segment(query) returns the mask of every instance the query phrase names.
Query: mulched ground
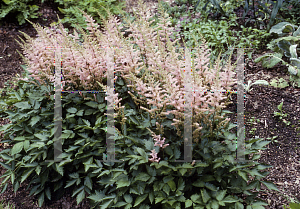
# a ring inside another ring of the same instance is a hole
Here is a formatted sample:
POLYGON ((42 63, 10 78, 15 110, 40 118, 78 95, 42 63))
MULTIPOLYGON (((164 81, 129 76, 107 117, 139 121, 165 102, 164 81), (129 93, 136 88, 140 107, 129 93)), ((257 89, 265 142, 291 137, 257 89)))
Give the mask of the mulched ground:
MULTIPOLYGON (((264 180, 272 181, 276 184, 281 193, 270 191, 260 191, 258 196, 270 204, 267 208, 282 208, 290 202, 289 197, 295 197, 300 200, 300 189, 299 136, 299 128, 300 117, 299 110, 300 92, 299 88, 294 88, 290 86, 282 89, 278 89, 273 87, 260 86, 254 85, 251 91, 246 94, 245 101, 245 110, 246 139, 257 137, 262 138, 267 138, 277 136, 278 142, 273 142, 268 145, 266 150, 261 151, 261 158, 257 161, 274 166, 267 170, 271 173, 264 180), (283 111, 288 114, 286 120, 292 122, 288 127, 280 120, 273 115, 274 111, 279 111, 277 107, 283 100, 283 111), (251 117, 261 120, 251 126, 248 122, 251 117), (251 132, 251 128, 256 128, 256 130, 251 132)), ((13 17, 9 16, 0 24, 0 88, 3 88, 5 82, 9 80, 18 73, 21 74, 22 70, 20 66, 23 62, 16 49, 22 52, 21 48, 15 40, 18 35, 24 37, 19 31, 24 32, 32 37, 36 37, 36 31, 29 22, 19 27, 18 22, 12 22, 13 17)), ((259 80, 266 80, 269 82, 276 77, 284 77, 288 81, 287 67, 278 64, 271 69, 263 69, 260 64, 253 63, 253 60, 268 51, 264 45, 263 48, 254 52, 251 60, 246 57, 245 74, 245 82, 259 80)), ((34 209, 38 208, 37 199, 33 197, 29 197, 29 191, 26 191, 26 181, 15 195, 12 188, 8 187, 7 191, 0 195, 0 200, 4 200, 5 203, 10 202, 17 208, 28 209, 34 209)), ((57 22, 56 14, 63 18, 55 4, 48 1, 43 4, 36 0, 36 5, 40 6, 40 11, 44 16, 30 21, 46 26, 49 26, 53 21, 57 22)), ((45 209, 56 208, 83 208, 81 209, 90 208, 87 200, 76 206, 76 198, 72 198, 69 192, 61 200, 48 202, 41 208, 45 209)), ((232 104, 225 108, 236 113, 236 95, 232 95, 232 104)), ((241 17, 241 7, 235 10, 238 17, 241 17)), ((0 119, 0 125, 6 124, 10 121, 0 119)), ((235 117, 233 114, 230 121, 235 122, 235 117)), ((0 175, 6 170, 0 167, 0 175)), ((231 61, 236 61, 235 55, 231 61)), ((4 149, 1 146, 0 150, 4 149)), ((262 186, 263 190, 266 187, 262 186)), ((156 1, 149 1, 155 3, 156 1)))

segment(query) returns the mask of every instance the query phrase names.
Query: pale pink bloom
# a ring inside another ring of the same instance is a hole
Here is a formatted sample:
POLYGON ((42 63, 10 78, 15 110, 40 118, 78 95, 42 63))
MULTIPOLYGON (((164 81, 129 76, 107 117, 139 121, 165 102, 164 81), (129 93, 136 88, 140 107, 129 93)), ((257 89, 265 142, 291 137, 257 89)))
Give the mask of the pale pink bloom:
POLYGON ((155 150, 154 148, 151 152, 153 153, 149 154, 153 157, 150 159, 149 160, 149 161, 154 162, 159 162, 160 160, 160 158, 157 159, 157 154, 155 150))

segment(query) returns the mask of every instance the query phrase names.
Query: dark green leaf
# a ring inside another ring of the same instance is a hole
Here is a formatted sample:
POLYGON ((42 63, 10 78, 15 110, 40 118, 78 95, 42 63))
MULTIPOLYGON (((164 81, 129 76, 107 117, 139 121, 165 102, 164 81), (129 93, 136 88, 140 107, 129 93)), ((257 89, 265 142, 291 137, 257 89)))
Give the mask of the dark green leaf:
POLYGON ((133 207, 136 207, 137 206, 147 198, 148 194, 143 194, 145 195, 139 196, 137 197, 135 203, 133 207))

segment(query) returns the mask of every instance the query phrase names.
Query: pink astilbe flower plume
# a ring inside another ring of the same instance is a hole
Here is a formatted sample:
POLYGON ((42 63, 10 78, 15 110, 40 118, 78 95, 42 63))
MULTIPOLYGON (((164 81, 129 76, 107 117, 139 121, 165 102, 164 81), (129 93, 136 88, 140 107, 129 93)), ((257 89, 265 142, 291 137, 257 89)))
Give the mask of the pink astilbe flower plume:
MULTIPOLYGON (((141 109, 149 112, 152 118, 156 118, 161 124, 171 112, 174 116, 172 125, 176 127, 178 136, 180 133, 179 127, 183 125, 186 97, 185 82, 191 82, 192 99, 192 123, 194 128, 193 137, 196 141, 202 127, 199 126, 201 120, 210 125, 211 121, 207 119, 212 114, 214 118, 220 117, 219 110, 224 107, 224 100, 228 98, 219 91, 230 90, 237 80, 233 78, 234 74, 229 62, 227 66, 221 69, 219 62, 213 63, 208 68, 210 51, 203 38, 202 44, 193 50, 193 66, 191 66, 191 80, 187 81, 185 69, 187 58, 182 58, 182 52, 176 50, 178 39, 170 41, 170 37, 174 31, 168 16, 160 6, 159 11, 158 24, 153 27, 149 9, 139 0, 140 8, 134 22, 125 18, 126 23, 122 27, 120 21, 110 14, 108 20, 103 21, 104 32, 99 32, 99 25, 94 22, 93 18, 82 11, 85 17, 90 35, 87 35, 80 27, 84 42, 79 44, 79 35, 75 30, 74 35, 68 35, 60 23, 59 28, 46 29, 34 25, 40 37, 34 40, 25 34, 29 42, 21 45, 24 50, 24 59, 27 65, 30 75, 44 85, 46 80, 53 84, 55 80, 53 72, 54 66, 54 52, 57 47, 62 48, 63 76, 62 86, 64 90, 103 90, 102 85, 109 94, 105 99, 115 103, 116 110, 122 98, 118 98, 119 94, 112 89, 107 88, 104 84, 104 79, 107 75, 108 67, 113 65, 115 73, 119 73, 129 88, 131 88, 128 92, 136 104, 139 104, 141 109), (114 48, 111 61, 107 61, 108 48, 114 48), (126 39, 121 31, 125 26, 130 34, 126 39), (165 110, 167 106, 172 107, 170 111, 165 110), (205 115, 206 111, 210 112, 205 115)), ((155 138, 158 146, 165 148, 164 141, 159 138, 155 138)))

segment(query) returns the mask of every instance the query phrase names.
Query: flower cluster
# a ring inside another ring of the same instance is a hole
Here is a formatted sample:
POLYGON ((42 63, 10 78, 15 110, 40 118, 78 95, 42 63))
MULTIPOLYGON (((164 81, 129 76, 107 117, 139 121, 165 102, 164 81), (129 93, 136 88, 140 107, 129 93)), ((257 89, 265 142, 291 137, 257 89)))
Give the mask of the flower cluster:
MULTIPOLYGON (((104 23, 104 33, 100 32, 93 19, 83 12, 86 19, 90 34, 86 35, 82 29, 84 41, 82 45, 68 35, 61 24, 60 29, 44 30, 39 27, 34 26, 40 35, 38 42, 29 38, 30 42, 24 47, 26 60, 31 76, 38 80, 43 85, 45 79, 54 83, 55 77, 53 73, 53 48, 61 48, 63 64, 63 74, 62 89, 67 83, 74 84, 75 89, 99 90, 99 84, 104 85, 104 79, 107 75, 107 70, 113 67, 115 72, 119 72, 131 89, 128 94, 134 91, 140 98, 133 97, 136 104, 140 103, 140 108, 149 112, 152 118, 159 118, 161 123, 170 113, 174 115, 173 124, 177 129, 177 134, 180 135, 179 126, 183 124, 186 98, 186 81, 190 82, 192 91, 191 95, 193 118, 192 124, 196 127, 192 137, 197 138, 197 133, 202 129, 197 122, 203 120, 202 113, 208 111, 215 116, 219 114, 213 114, 225 105, 221 101, 227 98, 219 91, 231 90, 231 85, 235 84, 234 73, 230 64, 221 71, 222 66, 218 62, 208 67, 210 52, 204 40, 202 45, 193 51, 193 64, 189 81, 184 71, 189 61, 181 59, 182 53, 176 51, 176 43, 179 39, 170 41, 170 36, 175 31, 171 26, 170 18, 160 9, 161 14, 159 23, 153 27, 151 23, 155 20, 150 21, 151 15, 147 11, 147 7, 139 1, 140 9, 137 13, 135 23, 128 20, 126 26, 131 34, 125 39, 121 24, 116 17, 110 16, 109 20, 104 23), (146 70, 143 76, 138 76, 142 69, 146 70), (172 106, 172 110, 166 112, 166 106, 172 106), (143 107, 141 104, 148 104, 143 107)), ((114 93, 113 89, 105 88, 108 94, 106 98, 110 102, 114 101, 116 110, 122 98, 118 99, 118 93, 114 93)), ((78 40, 78 33, 73 36, 78 40)), ((211 121, 207 121, 211 127, 211 121)))
MULTIPOLYGON (((169 144, 165 144, 164 146, 165 140, 165 139, 164 137, 162 141, 161 138, 161 136, 160 135, 156 135, 154 134, 152 135, 155 141, 156 141, 154 145, 155 146, 161 147, 163 149, 168 146, 169 146, 169 144)), ((153 158, 149 159, 149 161, 154 162, 159 162, 160 158, 157 159, 157 154, 159 153, 156 153, 155 149, 151 150, 152 153, 150 154, 152 157, 153 158)))

